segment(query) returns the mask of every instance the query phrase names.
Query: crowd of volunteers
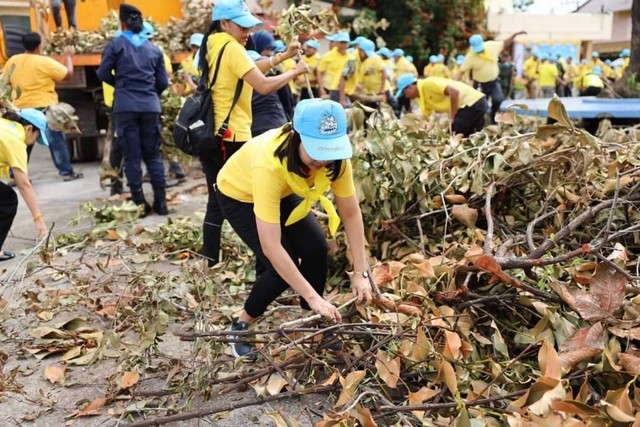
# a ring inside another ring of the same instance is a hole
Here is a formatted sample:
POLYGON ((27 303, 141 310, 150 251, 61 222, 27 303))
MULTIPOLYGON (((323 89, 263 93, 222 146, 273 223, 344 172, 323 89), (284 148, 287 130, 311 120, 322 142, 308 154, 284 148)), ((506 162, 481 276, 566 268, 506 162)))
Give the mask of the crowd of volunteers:
MULTIPOLYGON (((431 55, 421 74, 403 49, 377 48, 373 41, 361 36, 354 39, 345 30, 328 36, 329 48, 323 55, 320 41, 312 38, 285 44, 264 28, 242 0, 217 0, 212 10, 212 22, 207 31, 190 35, 190 52, 175 73, 167 54, 153 42, 154 30, 135 6, 123 3, 118 11, 122 29, 106 44, 97 74, 103 83, 105 103, 110 110, 111 166, 121 171, 134 203, 141 206, 145 214, 167 215, 166 191, 168 171, 173 178, 185 179, 187 175, 177 159, 162 159, 161 94, 169 88, 181 96, 190 96, 203 84, 212 83, 213 123, 220 145, 203 147, 198 156, 206 179, 208 197, 203 227, 203 255, 211 267, 220 261, 222 223, 226 220, 256 256, 256 278, 240 315, 230 324, 233 331, 246 331, 281 293, 290 287, 299 294, 302 307, 339 322, 341 313, 323 297, 327 276, 328 245, 324 230, 311 210, 317 201, 328 216, 328 233, 333 236, 341 222, 344 226, 353 262, 352 291, 359 303, 370 303, 372 294, 365 250, 364 227, 353 180, 346 110, 356 102, 377 110, 387 103, 396 115, 420 111, 425 117, 437 112, 448 116, 452 132, 467 137, 491 122, 504 99, 518 97, 585 96, 598 94, 609 80, 620 78, 629 64, 630 50, 624 49, 616 61, 601 61, 596 51, 588 61, 548 56, 535 51, 524 61, 522 75, 517 78, 510 51, 517 33, 507 39, 486 41, 477 33, 468 38, 468 52, 446 57, 443 53, 431 55), (153 203, 148 202, 143 191, 143 162, 153 189, 153 203)), ((15 91, 18 110, 0 118, 0 176, 11 176, 32 214, 39 235, 48 232, 27 173, 28 156, 36 141, 49 146, 54 164, 65 181, 83 177, 72 169, 64 133, 49 129, 45 112, 58 101, 54 84, 73 76, 72 47, 64 50, 65 66, 41 54, 42 40, 36 32, 23 36, 25 53, 12 56, 2 72, 15 91)), ((17 211, 18 198, 9 184, 0 183, 0 250, 17 211)), ((240 339, 231 345, 234 356, 254 361, 258 354, 248 341, 240 339)), ((338 350, 342 344, 334 337, 329 337, 328 349, 338 350)), ((0 251, 0 261, 13 258, 13 252, 0 251)), ((111 193, 123 192, 123 185, 117 179, 111 193)), ((75 1, 64 1, 67 12, 75 7, 75 1)), ((68 25, 77 26, 71 12, 68 25)))

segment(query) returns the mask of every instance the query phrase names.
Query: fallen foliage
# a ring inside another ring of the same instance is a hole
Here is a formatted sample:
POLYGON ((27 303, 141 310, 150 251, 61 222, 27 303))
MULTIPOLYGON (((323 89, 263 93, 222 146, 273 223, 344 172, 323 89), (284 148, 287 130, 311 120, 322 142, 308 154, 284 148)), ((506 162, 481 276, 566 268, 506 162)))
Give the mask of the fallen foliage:
MULTIPOLYGON (((424 122, 408 114, 399 121, 374 113, 366 129, 358 127, 358 113, 353 113, 354 168, 373 261, 372 277, 381 295, 369 306, 353 305, 346 275, 344 234, 337 235, 327 298, 343 309, 342 324, 326 324, 300 311, 295 294, 284 294, 246 336, 260 351, 259 361, 251 366, 235 361, 227 345, 239 335, 226 330, 232 317, 238 313, 254 277, 252 256, 230 230, 225 230, 223 262, 208 272, 197 259, 201 222, 190 218, 170 218, 166 224, 146 228, 137 223, 137 209, 127 204, 86 207, 95 222, 92 232, 79 236, 60 235, 40 252, 43 262, 27 270, 21 306, 38 324, 24 343, 25 351, 58 368, 44 373, 54 387, 65 387, 64 379, 80 366, 94 366, 108 360, 118 361, 104 394, 78 405, 77 417, 104 412, 139 426, 175 422, 312 393, 332 394, 320 416, 308 416, 314 425, 627 425, 640 422, 635 379, 640 372, 639 315, 640 151, 637 127, 623 129, 607 128, 596 138, 575 127, 557 99, 548 107, 557 124, 545 125, 512 115, 465 140, 449 134, 438 120, 424 122), (251 387, 246 399, 228 404, 206 403, 193 410, 191 403, 251 387), (329 333, 342 339, 345 349, 338 354, 327 351, 329 333), (167 347, 164 342, 178 336, 190 346, 167 347), (64 264, 62 257, 75 254, 75 261, 64 264)), ((300 421, 278 411, 267 415, 276 426, 294 425, 300 421)), ((15 387, 0 391, 20 393, 15 387)))

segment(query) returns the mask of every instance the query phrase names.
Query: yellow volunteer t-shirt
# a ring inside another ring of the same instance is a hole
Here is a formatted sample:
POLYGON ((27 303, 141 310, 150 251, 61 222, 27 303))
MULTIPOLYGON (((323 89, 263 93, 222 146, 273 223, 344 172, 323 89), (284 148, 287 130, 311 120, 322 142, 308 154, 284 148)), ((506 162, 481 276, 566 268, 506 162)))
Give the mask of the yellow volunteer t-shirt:
MULTIPOLYGON (((288 59, 283 60, 281 64, 282 70, 285 72, 294 69, 296 66, 296 62, 295 60, 291 58, 286 58, 288 59)), ((288 84, 293 95, 299 95, 300 93, 299 89, 296 84, 294 80, 291 80, 288 84)))
MULTIPOLYGON (((217 178, 217 185, 220 191, 227 196, 242 202, 253 203, 256 217, 268 223, 280 224, 280 200, 293 193, 286 179, 274 165, 272 160, 275 150, 286 139, 286 134, 282 135, 282 128, 276 128, 250 140, 228 160, 220 171, 217 178)), ((331 183, 331 189, 334 195, 340 197, 349 197, 356 193, 352 175, 351 161, 346 159, 343 163, 344 170, 338 179, 331 183)), ((307 184, 313 185, 317 173, 326 173, 325 168, 311 173, 310 177, 306 179, 307 184)))
POLYGON ((428 77, 432 75, 431 74, 433 70, 435 64, 429 63, 423 69, 423 75, 424 77, 428 77))
POLYGON ((373 55, 362 62, 359 68, 359 82, 362 86, 365 95, 376 95, 385 90, 385 87, 381 86, 383 85, 385 65, 382 59, 379 55, 373 55))
POLYGON ((404 57, 400 57, 395 63, 395 74, 396 78, 398 78, 405 74, 410 73, 417 77, 417 71, 413 65, 404 57))
POLYGON ((490 82, 496 80, 499 74, 498 58, 504 47, 504 41, 484 41, 484 51, 479 53, 475 53, 469 50, 460 69, 464 72, 469 72, 473 81, 483 83, 490 82))
POLYGON ((603 88, 604 84, 603 80, 598 76, 594 74, 587 74, 580 78, 579 79, 578 87, 582 90, 586 89, 590 87, 594 87, 603 88))
MULTIPOLYGON (((302 55, 301 60, 309 67, 310 71, 307 75, 309 79, 310 85, 313 89, 318 87, 317 76, 317 71, 320 60, 320 55, 316 53, 316 54, 310 56, 302 55)), ((300 86, 304 89, 306 86, 306 80, 303 75, 302 78, 297 81, 302 83, 300 86)))
POLYGON ((539 66, 539 72, 538 83, 540 87, 556 87, 556 79, 559 74, 558 69, 556 65, 552 63, 545 62, 539 66))
POLYGON ((424 115, 428 115, 435 111, 438 112, 449 113, 451 109, 451 101, 449 96, 444 94, 446 87, 451 86, 459 91, 459 109, 470 106, 474 104, 484 97, 483 93, 464 83, 458 81, 436 77, 429 77, 418 81, 419 103, 422 111, 424 115))
POLYGON ((439 77, 448 79, 451 78, 451 73, 450 71, 445 64, 441 63, 438 63, 433 65, 433 67, 429 76, 435 77, 439 77))
POLYGON ((539 62, 532 56, 524 61, 523 66, 523 73, 526 78, 533 80, 537 79, 539 75, 539 62))
MULTIPOLYGON (((227 44, 221 61, 217 79, 212 91, 212 97, 214 101, 215 129, 219 128, 230 111, 236 87, 239 79, 242 79, 244 75, 256 67, 255 63, 250 59, 245 48, 241 45, 228 33, 222 32, 211 35, 208 40, 208 49, 207 58, 209 66, 209 82, 213 77, 217 60, 217 56, 223 46, 227 44)), ((249 84, 244 83, 239 99, 230 116, 229 125, 232 135, 229 139, 241 142, 248 141, 251 137, 251 127, 252 117, 251 102, 253 90, 249 84)))
POLYGON ((9 178, 9 167, 20 170, 27 174, 27 146, 25 142, 26 138, 25 130, 22 125, 16 122, 0 118, 0 179, 5 178, 9 178))
POLYGON ((195 58, 191 55, 190 54, 187 58, 182 61, 180 65, 181 67, 184 72, 194 76, 200 76, 201 72, 199 68, 195 66, 194 59, 195 58))
POLYGON ((47 107, 58 103, 58 96, 55 90, 55 83, 64 79, 67 73, 67 69, 65 66, 53 59, 42 55, 25 53, 12 56, 7 62, 3 69, 3 77, 7 76, 10 69, 15 65, 15 69, 10 78, 10 83, 13 89, 13 94, 14 98, 17 96, 16 89, 20 87, 21 93, 20 97, 12 101, 19 109, 28 108, 36 108, 47 107))
POLYGON ((350 95, 354 93, 356 89, 358 84, 360 84, 360 70, 362 63, 360 56, 357 51, 349 55, 350 57, 348 61, 347 61, 340 77, 344 76, 346 78, 345 87, 345 94, 350 95))
POLYGON ((318 66, 318 70, 324 74, 324 87, 328 90, 338 90, 343 69, 350 57, 349 53, 345 52, 343 55, 337 48, 334 48, 323 56, 318 66))

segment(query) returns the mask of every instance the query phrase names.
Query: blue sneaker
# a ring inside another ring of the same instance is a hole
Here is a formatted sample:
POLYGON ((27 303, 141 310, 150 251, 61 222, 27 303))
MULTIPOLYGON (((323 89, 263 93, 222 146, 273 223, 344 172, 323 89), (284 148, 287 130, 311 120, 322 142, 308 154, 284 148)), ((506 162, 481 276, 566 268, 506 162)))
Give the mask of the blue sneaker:
MULTIPOLYGON (((236 342, 232 342, 231 347, 234 357, 241 358, 246 362, 256 362, 258 354, 251 344, 246 339, 246 335, 230 335, 229 338, 239 340, 236 342)), ((238 321, 233 321, 229 330, 234 331, 248 331, 250 325, 246 322, 238 321)))

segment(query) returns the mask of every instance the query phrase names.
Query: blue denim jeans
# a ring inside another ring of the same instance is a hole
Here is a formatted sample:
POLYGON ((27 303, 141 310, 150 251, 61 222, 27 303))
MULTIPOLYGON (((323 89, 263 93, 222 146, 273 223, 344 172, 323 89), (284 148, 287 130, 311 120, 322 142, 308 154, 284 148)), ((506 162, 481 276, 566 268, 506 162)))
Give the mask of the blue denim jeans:
POLYGON ((73 167, 71 165, 71 159, 67 144, 66 135, 62 132, 57 132, 47 128, 46 135, 49 143, 49 147, 52 159, 61 176, 70 175, 74 173, 73 167))
MULTIPOLYGON (((75 10, 76 8, 76 0, 64 0, 65 10, 66 8, 67 20, 70 27, 77 27, 75 10)), ((55 23, 57 28, 61 28, 62 26, 61 8, 63 0, 52 0, 52 10, 55 23)))

